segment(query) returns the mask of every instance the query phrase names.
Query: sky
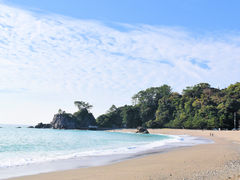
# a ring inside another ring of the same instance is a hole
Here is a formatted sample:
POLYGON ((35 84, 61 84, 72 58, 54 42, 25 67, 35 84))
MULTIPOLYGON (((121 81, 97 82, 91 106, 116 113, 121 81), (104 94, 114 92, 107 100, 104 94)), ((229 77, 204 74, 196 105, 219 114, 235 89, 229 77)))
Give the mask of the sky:
POLYGON ((174 91, 180 92, 187 86, 191 86, 201 82, 206 82, 215 87, 222 88, 239 81, 240 73, 240 10, 240 1, 226 0, 171 0, 167 1, 155 0, 110 0, 90 0, 86 1, 76 0, 44 0, 40 1, 26 0, 0 0, 0 124, 27 124, 32 125, 42 122, 49 123, 59 108, 71 113, 77 110, 73 103, 76 99, 86 101, 93 105, 92 111, 95 117, 107 111, 112 104, 119 106, 131 103, 131 97, 139 91, 153 86, 170 85, 174 91))

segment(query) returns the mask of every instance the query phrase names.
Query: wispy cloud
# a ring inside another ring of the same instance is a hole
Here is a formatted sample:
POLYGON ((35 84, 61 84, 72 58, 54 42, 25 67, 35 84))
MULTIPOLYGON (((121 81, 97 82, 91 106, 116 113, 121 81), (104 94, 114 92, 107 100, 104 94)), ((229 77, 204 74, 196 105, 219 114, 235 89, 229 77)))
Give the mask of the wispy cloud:
POLYGON ((130 97, 139 90, 152 86, 158 86, 164 83, 171 85, 173 89, 178 91, 187 86, 202 82, 208 82, 217 86, 224 87, 239 80, 240 74, 240 36, 236 33, 208 35, 199 35, 180 28, 166 27, 157 27, 145 25, 111 24, 106 24, 96 21, 81 20, 55 15, 49 15, 38 14, 0 4, 0 89, 18 89, 25 88, 34 93, 55 93, 61 95, 66 95, 73 98, 82 98, 89 101, 95 105, 94 111, 98 114, 103 112, 113 103, 120 105, 130 101, 130 97))
POLYGON ((27 92, 27 89, 21 88, 19 89, 0 89, 0 93, 5 93, 9 94, 10 92, 10 94, 15 93, 19 94, 17 93, 23 93, 27 92))

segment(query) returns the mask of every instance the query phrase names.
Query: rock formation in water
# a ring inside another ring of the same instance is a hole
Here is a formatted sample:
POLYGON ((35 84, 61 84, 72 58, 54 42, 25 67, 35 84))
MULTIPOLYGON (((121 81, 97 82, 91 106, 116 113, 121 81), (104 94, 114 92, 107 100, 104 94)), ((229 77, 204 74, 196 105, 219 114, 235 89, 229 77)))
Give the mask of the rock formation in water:
POLYGON ((96 121, 92 113, 89 113, 87 109, 82 109, 72 115, 73 114, 68 114, 64 112, 62 113, 63 112, 54 115, 54 117, 51 123, 52 128, 57 129, 88 129, 88 128, 96 125, 96 121))
POLYGON ((73 114, 67 113, 66 112, 59 109, 58 113, 54 115, 52 122, 50 124, 46 124, 40 123, 39 124, 34 127, 36 128, 44 128, 63 129, 87 129, 96 130, 97 128, 96 124, 96 120, 93 115, 93 114, 88 111, 92 106, 88 103, 86 103, 82 101, 75 101, 74 103, 78 108, 79 110, 73 114))
POLYGON ((137 129, 136 133, 149 134, 148 130, 145 128, 141 127, 137 127, 137 129))
POLYGON ((62 114, 58 113, 59 114, 55 114, 51 123, 51 124, 54 129, 78 129, 79 127, 76 119, 73 115, 69 114, 64 114, 66 113, 62 114))
POLYGON ((51 124, 44 124, 41 122, 42 123, 38 123, 35 127, 36 128, 52 128, 51 124))

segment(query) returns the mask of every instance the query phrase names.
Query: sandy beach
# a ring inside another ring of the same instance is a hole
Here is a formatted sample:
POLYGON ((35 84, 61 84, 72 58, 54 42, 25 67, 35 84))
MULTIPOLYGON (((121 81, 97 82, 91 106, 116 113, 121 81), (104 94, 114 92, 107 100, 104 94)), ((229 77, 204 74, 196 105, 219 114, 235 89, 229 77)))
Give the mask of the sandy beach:
MULTIPOLYGON (((236 131, 220 131, 196 130, 162 129, 149 129, 149 133, 180 135, 189 135, 211 139, 216 143, 199 145, 191 147, 187 147, 170 150, 169 152, 152 154, 103 166, 76 169, 72 170, 61 171, 41 174, 21 177, 12 179, 27 180, 52 180, 56 179, 61 180, 77 180, 81 179, 86 180, 123 180, 121 179, 130 180, 144 180, 177 179, 208 179, 212 180, 227 179, 240 179, 240 132, 236 131), (213 132, 213 136, 209 135, 213 132)), ((133 132, 133 129, 125 129, 121 130, 117 130, 115 131, 128 132, 133 132)))

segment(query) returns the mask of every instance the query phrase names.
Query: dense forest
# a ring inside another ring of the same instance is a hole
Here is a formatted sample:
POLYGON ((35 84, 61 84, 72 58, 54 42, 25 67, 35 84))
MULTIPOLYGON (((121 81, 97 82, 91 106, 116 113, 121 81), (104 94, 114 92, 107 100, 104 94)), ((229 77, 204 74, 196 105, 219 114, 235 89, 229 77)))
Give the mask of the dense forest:
POLYGON ((105 128, 119 128, 123 127, 128 128, 134 128, 138 126, 142 126, 152 128, 180 128, 203 129, 212 129, 216 128, 227 129, 234 129, 234 113, 236 116, 236 120, 240 114, 240 83, 236 83, 224 89, 215 88, 206 83, 201 83, 194 86, 185 88, 181 94, 172 91, 171 86, 165 85, 158 87, 152 87, 139 92, 132 97, 132 105, 127 105, 119 107, 112 105, 106 114, 100 115, 96 120, 97 126, 105 128))

